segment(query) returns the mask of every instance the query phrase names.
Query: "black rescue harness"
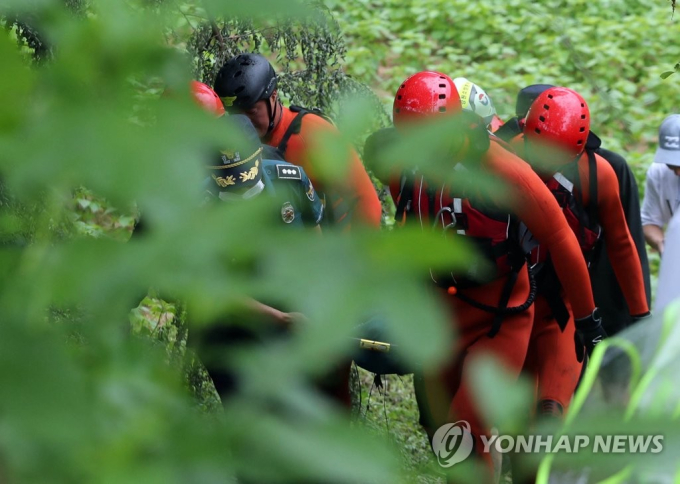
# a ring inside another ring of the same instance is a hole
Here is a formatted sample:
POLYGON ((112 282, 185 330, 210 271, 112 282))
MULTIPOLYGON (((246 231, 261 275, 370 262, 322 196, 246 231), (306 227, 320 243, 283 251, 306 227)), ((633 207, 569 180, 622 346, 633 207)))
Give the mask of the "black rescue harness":
MULTIPOLYGON (((468 275, 434 274, 430 270, 432 279, 436 285, 447 289, 451 287, 462 289, 480 286, 507 275, 507 280, 503 287, 497 305, 493 306, 485 304, 457 290, 455 296, 475 308, 495 315, 488 337, 494 337, 500 329, 504 316, 520 313, 527 310, 533 303, 536 295, 536 283, 529 269, 530 292, 526 301, 521 305, 508 307, 512 292, 521 271, 527 261, 527 253, 520 247, 518 234, 519 224, 508 214, 492 214, 487 210, 482 210, 474 207, 468 198, 458 198, 454 195, 445 196, 445 186, 438 190, 428 186, 424 192, 427 199, 429 221, 433 224, 432 229, 441 229, 445 236, 449 233, 467 237, 484 257, 495 269, 495 273, 472 277, 468 275)), ((396 220, 414 221, 419 219, 422 225, 422 214, 415 204, 420 205, 422 193, 416 194, 416 187, 421 191, 426 183, 423 177, 412 170, 402 172, 395 216, 396 220)))
MULTIPOLYGON (((548 187, 554 195, 578 241, 589 269, 598 242, 601 238, 602 230, 598 220, 597 204, 598 190, 596 160, 594 150, 587 149, 589 177, 589 203, 587 209, 584 205, 582 192, 576 188, 581 186, 578 165, 578 160, 570 165, 563 171, 570 175, 568 179, 563 173, 558 173, 546 183, 548 187)), ((560 329, 564 331, 570 315, 562 296, 562 288, 551 260, 546 256, 540 256, 540 250, 532 252, 532 263, 537 274, 539 293, 545 298, 560 329)))

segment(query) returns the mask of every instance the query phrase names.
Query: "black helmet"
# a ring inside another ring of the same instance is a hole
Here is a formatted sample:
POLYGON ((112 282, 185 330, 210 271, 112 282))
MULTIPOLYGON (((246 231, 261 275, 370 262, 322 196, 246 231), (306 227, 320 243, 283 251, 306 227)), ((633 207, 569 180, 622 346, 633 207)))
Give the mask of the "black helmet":
POLYGON ((535 99, 541 94, 548 89, 554 87, 553 85, 545 84, 535 84, 526 87, 519 91, 516 103, 516 115, 520 120, 526 117, 530 107, 535 99))
POLYGON ((267 59, 259 54, 245 53, 237 56, 226 62, 219 71, 214 82, 214 89, 222 100, 227 110, 231 107, 242 109, 247 109, 253 106, 257 101, 269 98, 277 87, 277 79, 275 71, 267 59))

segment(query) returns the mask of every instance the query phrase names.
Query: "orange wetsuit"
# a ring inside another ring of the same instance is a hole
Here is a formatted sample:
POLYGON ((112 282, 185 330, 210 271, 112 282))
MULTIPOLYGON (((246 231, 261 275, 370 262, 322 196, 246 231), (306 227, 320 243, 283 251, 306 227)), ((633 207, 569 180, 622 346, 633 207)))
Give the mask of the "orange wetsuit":
MULTIPOLYGON (((288 142, 285 154, 286 161, 303 167, 314 185, 318 191, 340 196, 350 209, 358 214, 360 219, 365 223, 372 226, 379 226, 381 221, 382 207, 375 188, 358 155, 352 147, 348 147, 348 166, 345 181, 338 183, 334 182, 332 186, 325 180, 319 178, 319 170, 314 168, 315 164, 313 157, 314 152, 323 153, 321 146, 318 152, 316 142, 323 142, 323 137, 318 133, 337 133, 336 128, 322 117, 312 114, 303 116, 300 132, 291 136, 288 142)), ((265 142, 271 146, 278 147, 290 125, 298 114, 283 106, 281 119, 265 142)))
MULTIPOLYGON (((494 314, 476 308, 441 289, 441 296, 448 307, 459 336, 448 365, 440 374, 419 376, 418 399, 429 413, 423 419, 429 434, 444 423, 463 419, 470 423, 478 454, 483 456, 480 435, 488 433, 489 423, 482 420, 472 390, 474 383, 467 371, 466 362, 477 355, 494 355, 512 378, 519 377, 526 355, 533 319, 533 306, 520 313, 505 316, 499 331, 494 337, 487 336, 494 319, 494 314)), ((579 318, 593 313, 594 305, 587 267, 575 236, 562 215, 560 207, 551 193, 529 165, 497 142, 492 140, 490 147, 482 157, 480 168, 507 183, 509 192, 490 202, 500 210, 523 222, 538 240, 556 254, 555 268, 579 318)), ((435 201, 434 213, 452 200, 443 190, 431 198, 418 195, 427 191, 424 180, 416 177, 413 191, 416 195, 411 206, 411 215, 428 222, 427 227, 432 227, 428 216, 432 212, 427 204, 430 199, 435 201)), ((480 286, 458 290, 474 300, 493 306, 497 305, 508 276, 504 276, 480 286)), ((508 306, 519 306, 527 300, 530 290, 528 272, 525 265, 519 274, 511 294, 508 306)), ((399 180, 394 180, 390 190, 398 203, 399 180)))
MULTIPOLYGON (((569 319, 563 332, 557 323, 553 311, 545 297, 541 296, 539 287, 539 295, 536 300, 535 321, 528 353, 525 370, 535 378, 539 413, 558 414, 567 409, 580 375, 582 364, 577 361, 574 352, 574 329, 573 316, 567 300, 565 304, 569 319), (559 406, 555 407, 552 402, 556 402, 559 406)), ((632 315, 642 315, 649 311, 647 303, 643 274, 635 244, 630 234, 618 190, 619 183, 614 171, 607 161, 595 154, 597 185, 597 204, 596 211, 598 222, 601 227, 606 250, 627 303, 632 315)), ((590 204, 590 173, 588 156, 585 152, 578 161, 579 185, 573 189, 579 191, 584 211, 590 204)), ((520 138, 515 138, 515 145, 524 141, 520 138)), ((551 256, 552 261, 556 260, 558 256, 551 256)))

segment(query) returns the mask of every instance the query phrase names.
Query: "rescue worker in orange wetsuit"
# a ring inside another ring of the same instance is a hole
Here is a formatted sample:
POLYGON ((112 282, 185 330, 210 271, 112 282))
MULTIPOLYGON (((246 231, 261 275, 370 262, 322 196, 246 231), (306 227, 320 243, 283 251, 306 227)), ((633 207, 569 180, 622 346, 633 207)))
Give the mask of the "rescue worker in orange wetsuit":
MULTIPOLYGON (((637 183, 633 171, 621 155, 603 148, 600 138, 592 132, 592 126, 586 142, 586 150, 593 150, 610 164, 617 177, 620 197, 628 228, 635 243, 642 268, 648 305, 651 303, 651 287, 648 261, 641 217, 640 202, 637 183)), ((634 323, 608 256, 604 244, 598 244, 595 250, 590 270, 595 300, 605 322, 605 329, 610 336, 624 329, 634 323)), ((555 86, 544 84, 536 84, 525 87, 518 92, 516 104, 516 115, 494 133, 499 137, 517 146, 517 141, 510 141, 517 136, 521 150, 525 118, 533 101, 544 91, 555 86)), ((620 380, 622 375, 612 373, 604 381, 620 380)), ((608 367, 603 373, 611 373, 608 367)))
POLYGON ((347 177, 343 180, 329 180, 322 178, 312 156, 323 140, 323 135, 337 133, 337 129, 317 112, 297 107, 284 107, 278 95, 276 73, 267 59, 258 54, 239 54, 225 63, 218 73, 214 83, 214 89, 222 100, 227 112, 244 114, 249 117, 264 143, 275 148, 286 161, 302 167, 308 174, 318 192, 326 196, 326 216, 330 223, 344 227, 359 220, 368 225, 377 227, 381 224, 382 208, 376 190, 357 153, 351 146, 347 146, 347 177))
MULTIPOLYGON (((315 154, 323 153, 321 144, 328 135, 339 135, 336 128, 316 112, 296 107, 284 107, 278 95, 277 86, 278 79, 272 66, 266 58, 259 54, 245 53, 236 56, 225 63, 219 71, 214 82, 214 88, 228 113, 245 114, 251 121, 263 143, 270 147, 268 154, 272 157, 279 157, 304 169, 325 204, 324 228, 330 225, 343 230, 361 224, 376 228, 380 227, 382 215, 382 206, 376 190, 357 153, 351 146, 347 145, 347 174, 343 180, 323 178, 314 159, 315 154)), ((336 396, 344 401, 346 406, 350 406, 349 383, 349 362, 346 367, 341 365, 331 386, 337 387, 336 396)))
MULTIPOLYGON (((508 374, 518 377, 525 359, 533 320, 530 277, 525 263, 525 252, 520 246, 520 221, 543 243, 561 257, 556 258, 555 267, 574 307, 580 338, 576 343, 576 352, 590 351, 605 335, 593 301, 587 268, 576 239, 553 196, 527 163, 509 151, 493 136, 489 134, 480 118, 469 112, 476 120, 462 132, 464 148, 451 156, 450 164, 456 176, 465 177, 466 163, 476 160, 481 170, 508 183, 509 195, 491 194, 482 195, 472 190, 454 191, 448 186, 411 168, 396 167, 390 180, 390 189, 397 208, 396 219, 424 227, 438 227, 450 237, 465 237, 480 247, 496 270, 487 280, 478 281, 461 274, 432 275, 457 327, 459 337, 446 368, 436 375, 417 375, 416 393, 421 411, 421 421, 430 435, 444 422, 468 421, 477 454, 491 465, 491 458, 483 453, 480 435, 488 433, 489 426, 479 414, 480 405, 473 399, 471 375, 466 372, 466 362, 476 355, 492 355, 499 359, 508 374)), ((394 123, 401 136, 408 134, 411 125, 443 118, 461 112, 461 103, 453 81, 447 75, 426 70, 409 77, 397 91, 394 102, 394 123)), ((380 139, 389 139, 384 130, 377 133, 380 139)))
MULTIPOLYGON (((525 121, 523 140, 515 139, 514 145, 546 183, 560 205, 567 221, 578 239, 586 261, 590 264, 597 245, 603 242, 633 319, 638 319, 649 315, 649 311, 642 270, 636 247, 630 234, 619 195, 619 184, 615 172, 609 163, 593 151, 585 149, 589 135, 590 115, 586 101, 577 93, 564 87, 550 87, 539 95, 532 104, 525 121)), ((568 406, 580 376, 584 354, 574 357, 572 342, 575 338, 573 320, 573 300, 566 298, 556 274, 556 265, 563 256, 555 254, 541 244, 532 254, 537 276, 538 294, 535 304, 535 319, 525 369, 537 379, 537 411, 538 415, 561 416, 568 406)))

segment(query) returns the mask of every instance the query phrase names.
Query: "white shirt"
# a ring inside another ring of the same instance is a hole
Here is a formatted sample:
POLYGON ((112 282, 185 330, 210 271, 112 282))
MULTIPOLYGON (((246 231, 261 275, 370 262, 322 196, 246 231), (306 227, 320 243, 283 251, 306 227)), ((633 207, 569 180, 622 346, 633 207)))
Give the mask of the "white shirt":
POLYGON ((647 172, 646 185, 645 193, 641 213, 642 225, 656 225, 663 228, 669 222, 673 215, 679 211, 680 205, 680 177, 670 170, 666 164, 658 163, 653 163, 649 168, 647 172))
POLYGON ((665 247, 663 256, 661 260, 657 291, 654 310, 656 314, 661 314, 666 306, 674 300, 680 298, 680 211, 674 215, 669 224, 665 234, 665 247))

